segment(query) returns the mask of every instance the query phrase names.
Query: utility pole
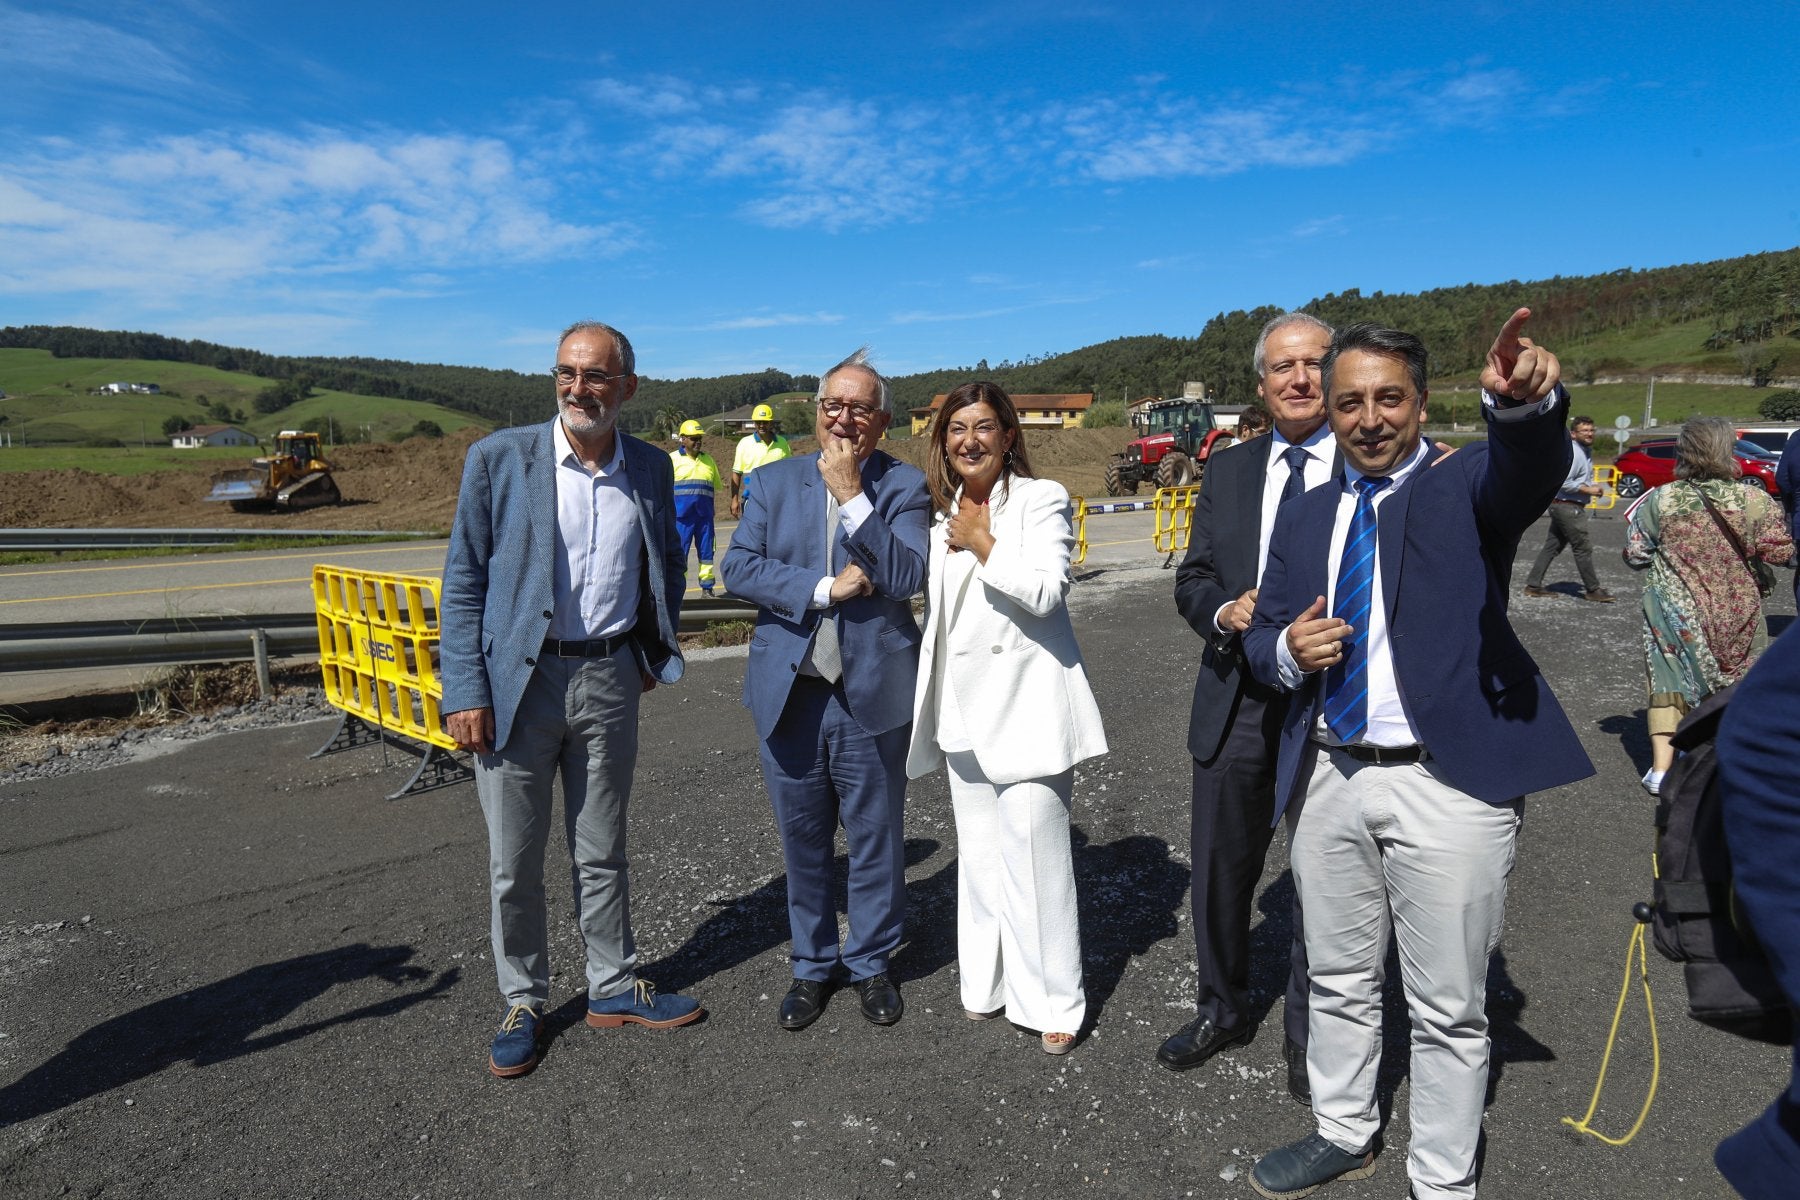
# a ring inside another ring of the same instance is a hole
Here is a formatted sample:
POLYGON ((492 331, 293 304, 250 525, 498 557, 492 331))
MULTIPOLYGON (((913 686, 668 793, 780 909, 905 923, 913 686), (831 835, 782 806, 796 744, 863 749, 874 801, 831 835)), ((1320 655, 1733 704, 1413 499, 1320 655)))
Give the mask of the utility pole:
POLYGON ((1655 383, 1655 378, 1652 374, 1649 379, 1645 403, 1644 418, 1644 426, 1646 430, 1650 429, 1655 423, 1652 415, 1655 383))

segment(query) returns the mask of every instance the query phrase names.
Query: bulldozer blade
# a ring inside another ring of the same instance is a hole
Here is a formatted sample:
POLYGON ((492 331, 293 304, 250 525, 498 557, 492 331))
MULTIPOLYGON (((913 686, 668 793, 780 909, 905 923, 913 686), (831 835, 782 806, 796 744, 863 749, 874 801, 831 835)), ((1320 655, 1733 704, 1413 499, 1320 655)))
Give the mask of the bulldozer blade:
POLYGON ((237 502, 254 501, 264 499, 264 487, 255 480, 224 480, 215 483, 210 493, 202 498, 209 502, 237 502))

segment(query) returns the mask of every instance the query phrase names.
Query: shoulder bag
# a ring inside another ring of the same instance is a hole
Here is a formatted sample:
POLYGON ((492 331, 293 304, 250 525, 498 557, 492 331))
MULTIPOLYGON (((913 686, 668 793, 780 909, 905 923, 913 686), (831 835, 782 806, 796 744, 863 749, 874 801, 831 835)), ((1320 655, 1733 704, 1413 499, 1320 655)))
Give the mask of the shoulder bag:
POLYGON ((1750 571, 1755 581, 1760 595, 1765 598, 1772 593, 1775 583, 1774 571, 1770 564, 1750 554, 1739 536, 1723 518, 1702 489, 1695 485, 1690 484, 1713 520, 1728 542, 1750 571))

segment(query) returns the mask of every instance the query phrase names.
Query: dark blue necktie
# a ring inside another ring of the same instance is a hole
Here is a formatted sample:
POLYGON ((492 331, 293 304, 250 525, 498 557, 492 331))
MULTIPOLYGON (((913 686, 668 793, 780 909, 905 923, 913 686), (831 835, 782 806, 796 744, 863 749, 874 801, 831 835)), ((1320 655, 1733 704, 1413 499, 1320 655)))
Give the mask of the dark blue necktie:
POLYGON ((1285 483, 1278 502, 1278 507, 1297 497, 1305 491, 1304 469, 1309 456, 1305 448, 1297 445, 1290 445, 1283 455, 1290 469, 1290 473, 1285 483))
POLYGON ((1351 625, 1353 633, 1344 640, 1342 658, 1326 671, 1324 716, 1328 728, 1344 745, 1358 742, 1368 725, 1366 650, 1372 602, 1377 544, 1377 525, 1373 496, 1391 481, 1386 478, 1361 477, 1355 480, 1356 504, 1340 559, 1333 604, 1334 615, 1351 625))

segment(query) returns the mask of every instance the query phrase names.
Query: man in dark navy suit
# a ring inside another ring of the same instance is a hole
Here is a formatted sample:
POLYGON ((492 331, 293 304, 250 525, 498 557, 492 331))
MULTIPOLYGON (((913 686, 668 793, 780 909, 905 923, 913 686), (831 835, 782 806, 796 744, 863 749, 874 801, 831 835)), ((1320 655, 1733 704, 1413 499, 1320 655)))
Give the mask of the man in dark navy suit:
MULTIPOLYGON (((1325 420, 1319 369, 1333 333, 1329 325, 1304 312, 1288 312, 1267 321, 1253 351, 1259 396, 1274 415, 1274 432, 1213 454, 1193 513, 1189 549, 1177 573, 1175 595, 1179 611, 1205 643, 1192 703, 1188 740, 1193 762, 1191 840, 1193 925, 1198 978, 1195 1016, 1160 1046, 1156 1061, 1172 1070, 1187 1070, 1227 1048, 1249 1042, 1256 1029, 1248 992, 1250 923, 1253 897, 1270 846, 1275 822, 1275 760, 1286 696, 1249 678, 1240 640, 1256 607, 1257 586, 1277 510, 1282 504, 1333 477, 1336 449, 1325 420)), ((1310 1100, 1305 1061, 1307 980, 1301 909, 1296 899, 1290 948, 1284 1043, 1289 1091, 1302 1103, 1310 1100)))
POLYGON ((1338 330, 1322 364, 1326 414, 1345 462, 1341 483, 1307 492, 1278 513, 1245 652, 1256 680, 1294 693, 1283 723, 1276 787, 1276 808, 1304 801, 1292 838, 1292 867, 1304 909, 1310 992, 1307 1064, 1317 1131, 1262 1158, 1252 1173, 1253 1188, 1268 1198, 1298 1196, 1334 1178, 1360 1178, 1374 1173, 1380 1120, 1375 1086, 1380 1057, 1383 960, 1392 931, 1412 1019, 1410 1183, 1419 1198, 1472 1197, 1490 1051, 1484 989, 1489 959, 1497 945, 1524 795, 1593 774, 1579 739, 1505 617, 1510 573, 1520 537, 1553 496, 1571 460, 1558 360, 1519 333, 1530 311, 1519 309, 1496 338, 1482 374, 1488 441, 1444 456, 1419 436, 1427 406, 1425 346, 1413 335, 1365 323, 1338 330))
MULTIPOLYGON (((1800 728, 1792 716, 1800 701, 1800 631, 1790 626, 1736 687, 1717 739, 1718 774, 1735 889, 1790 1004, 1800 1011, 1800 884, 1794 871, 1800 852, 1800 728)), ((1762 1116, 1720 1144, 1714 1156, 1726 1179, 1748 1200, 1785 1200, 1800 1193, 1800 1043, 1796 1044, 1793 1070, 1787 1088, 1762 1116)), ((1785 451, 1792 459, 1800 436, 1785 451)))

